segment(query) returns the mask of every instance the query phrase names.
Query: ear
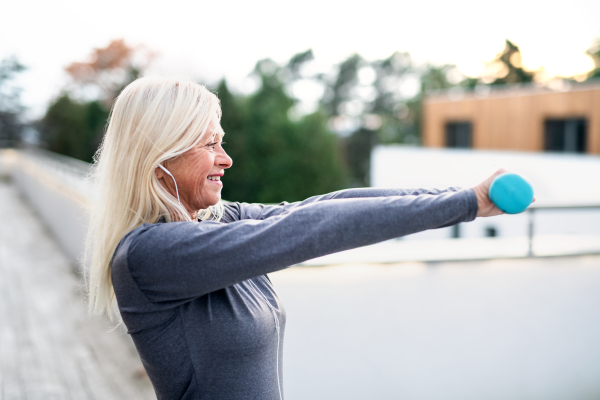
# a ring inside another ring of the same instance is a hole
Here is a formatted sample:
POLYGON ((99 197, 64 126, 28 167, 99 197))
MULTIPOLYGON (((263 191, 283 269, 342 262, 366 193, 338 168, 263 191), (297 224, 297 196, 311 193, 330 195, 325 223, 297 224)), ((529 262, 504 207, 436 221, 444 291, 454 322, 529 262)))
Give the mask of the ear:
POLYGON ((161 168, 157 166, 154 170, 154 173, 157 178, 159 181, 163 179, 164 179, 164 172, 161 168))

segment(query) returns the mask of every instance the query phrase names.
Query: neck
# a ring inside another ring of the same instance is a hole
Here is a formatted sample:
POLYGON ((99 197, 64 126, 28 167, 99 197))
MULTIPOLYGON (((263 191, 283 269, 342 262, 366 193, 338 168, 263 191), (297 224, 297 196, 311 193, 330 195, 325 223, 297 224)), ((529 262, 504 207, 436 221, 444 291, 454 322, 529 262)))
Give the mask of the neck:
POLYGON ((190 218, 191 216, 192 221, 197 220, 199 212, 199 210, 195 210, 197 211, 193 211, 189 212, 190 218))

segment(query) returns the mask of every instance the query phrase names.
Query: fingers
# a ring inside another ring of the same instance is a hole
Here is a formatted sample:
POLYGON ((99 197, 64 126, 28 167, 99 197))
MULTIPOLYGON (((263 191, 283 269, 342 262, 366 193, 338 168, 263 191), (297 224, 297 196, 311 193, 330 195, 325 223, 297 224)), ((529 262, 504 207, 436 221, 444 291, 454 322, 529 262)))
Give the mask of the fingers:
POLYGON ((495 172, 493 172, 491 176, 488 179, 490 180, 490 184, 496 177, 504 173, 508 172, 505 168, 501 167, 498 167, 495 172))
POLYGON ((483 217, 499 215, 504 213, 500 210, 499 210, 491 200, 489 196, 489 190, 492 183, 496 177, 508 171, 502 167, 498 167, 490 176, 478 185, 473 188, 475 192, 477 198, 478 208, 478 217, 483 217))

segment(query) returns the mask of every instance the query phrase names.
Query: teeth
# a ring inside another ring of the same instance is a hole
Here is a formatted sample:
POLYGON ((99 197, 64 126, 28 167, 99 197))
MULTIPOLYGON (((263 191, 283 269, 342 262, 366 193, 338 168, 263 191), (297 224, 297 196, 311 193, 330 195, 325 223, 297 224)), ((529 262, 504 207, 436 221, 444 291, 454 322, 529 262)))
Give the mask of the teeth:
POLYGON ((220 180, 220 177, 218 176, 209 176, 208 178, 209 180, 218 181, 220 180))

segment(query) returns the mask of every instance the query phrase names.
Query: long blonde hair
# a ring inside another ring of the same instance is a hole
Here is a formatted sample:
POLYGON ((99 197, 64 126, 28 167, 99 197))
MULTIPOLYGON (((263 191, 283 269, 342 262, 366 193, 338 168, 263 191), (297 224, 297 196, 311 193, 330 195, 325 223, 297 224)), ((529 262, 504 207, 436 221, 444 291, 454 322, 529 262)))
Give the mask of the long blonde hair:
MULTIPOLYGON (((144 223, 154 223, 163 218, 167 221, 190 221, 191 217, 184 207, 159 182, 154 172, 158 164, 178 156, 192 148, 203 139, 211 119, 215 114, 220 118, 221 112, 218 98, 203 86, 189 79, 167 78, 139 78, 127 86, 118 97, 112 109, 108 127, 102 144, 96 155, 91 177, 94 187, 84 261, 89 270, 86 274, 90 312, 108 315, 111 320, 118 315, 115 308, 110 262, 117 245, 124 235, 144 223)), ((202 210, 201 219, 219 218, 222 213, 221 203, 211 210, 202 210)))

